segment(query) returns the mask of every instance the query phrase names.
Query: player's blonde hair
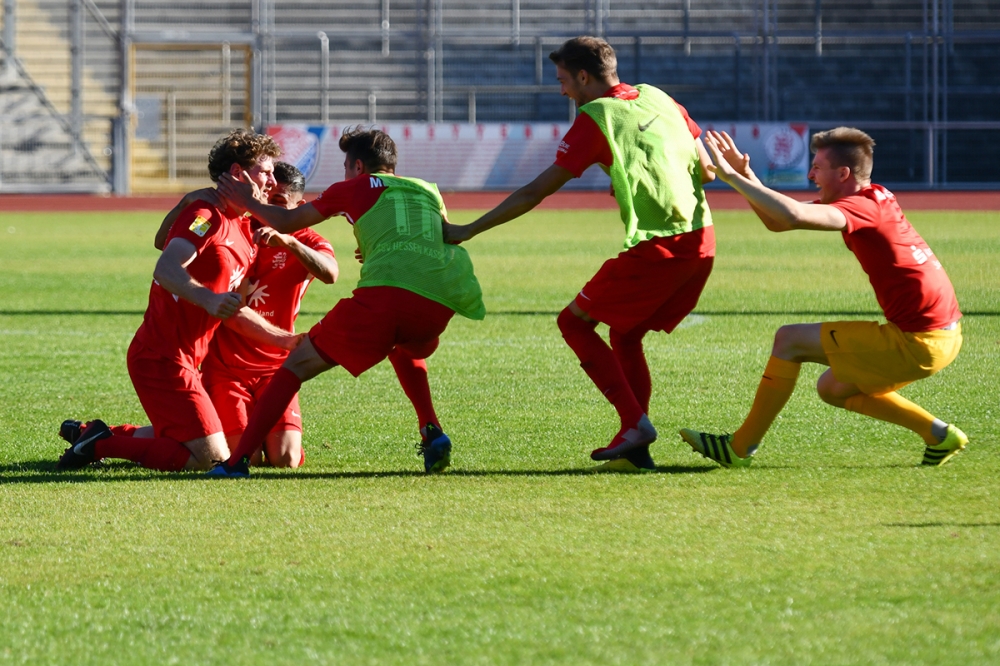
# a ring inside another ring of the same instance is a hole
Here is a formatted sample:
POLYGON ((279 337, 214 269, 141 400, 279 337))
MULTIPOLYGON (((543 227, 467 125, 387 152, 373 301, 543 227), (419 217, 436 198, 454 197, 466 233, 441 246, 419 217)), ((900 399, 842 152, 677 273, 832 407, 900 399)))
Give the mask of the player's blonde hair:
POLYGON ((816 153, 819 149, 828 148, 828 153, 832 166, 837 167, 845 166, 849 168, 857 181, 870 181, 873 165, 873 149, 876 143, 868 134, 856 128, 844 127, 838 127, 833 129, 817 133, 812 137, 810 147, 812 152, 816 153))
POLYGON ((208 168, 210 177, 213 182, 217 182, 222 174, 228 172, 234 163, 238 164, 244 169, 250 169, 264 156, 275 158, 281 156, 281 148, 271 136, 254 133, 248 129, 233 129, 228 135, 219 139, 212 148, 209 154, 208 168))

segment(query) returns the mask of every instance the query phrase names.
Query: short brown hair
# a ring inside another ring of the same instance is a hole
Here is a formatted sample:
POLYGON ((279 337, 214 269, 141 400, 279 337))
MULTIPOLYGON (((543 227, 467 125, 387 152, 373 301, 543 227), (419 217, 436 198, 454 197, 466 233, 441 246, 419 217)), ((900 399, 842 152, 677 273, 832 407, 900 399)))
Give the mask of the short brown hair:
POLYGON ((228 172, 233 164, 238 164, 244 169, 250 169, 264 156, 275 158, 281 155, 281 149, 271 136, 258 134, 246 129, 235 129, 226 136, 218 140, 210 151, 208 167, 210 177, 213 182, 217 182, 222 174, 228 172))
POLYGON ((286 192, 295 193, 302 193, 305 189, 305 178, 303 173, 294 165, 284 162, 279 161, 274 163, 274 177, 276 182, 284 187, 286 192))
POLYGON ((873 165, 873 149, 876 143, 869 135, 859 129, 846 127, 839 127, 818 133, 812 137, 810 147, 813 154, 824 148, 830 148, 828 152, 832 166, 837 167, 845 166, 849 168, 857 181, 870 181, 873 165))
POLYGON ((574 75, 582 70, 599 79, 605 81, 617 78, 617 59, 614 49, 603 39, 590 36, 581 36, 569 40, 558 49, 549 54, 549 59, 557 65, 574 75))
POLYGON ((384 132, 372 128, 366 129, 359 125, 352 128, 345 128, 339 140, 339 148, 346 153, 347 160, 351 162, 360 159, 369 173, 376 173, 382 171, 394 172, 397 162, 397 148, 393 140, 384 132))

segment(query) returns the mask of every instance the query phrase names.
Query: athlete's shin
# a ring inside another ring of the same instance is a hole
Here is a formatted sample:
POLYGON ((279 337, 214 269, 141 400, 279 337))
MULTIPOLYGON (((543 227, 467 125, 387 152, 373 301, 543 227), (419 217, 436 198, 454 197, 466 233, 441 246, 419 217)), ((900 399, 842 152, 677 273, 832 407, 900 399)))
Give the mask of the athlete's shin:
POLYGON ((426 361, 422 359, 415 359, 397 346, 389 355, 389 359, 395 371, 401 386, 414 407, 418 420, 418 428, 431 423, 440 428, 440 424, 434 410, 428 378, 428 374, 426 361))
POLYGON ((766 366, 757 390, 752 407, 742 426, 734 433, 731 447, 737 456, 746 457, 750 448, 760 443, 763 437, 792 394, 802 364, 771 356, 766 366))
POLYGON ((568 307, 562 311, 558 318, 557 322, 565 340, 578 357, 582 368, 609 402, 614 406, 619 415, 623 427, 633 427, 645 412, 629 385, 620 363, 611 349, 596 332, 596 322, 587 321, 575 315, 568 307))
POLYGON ((933 445, 939 442, 938 438, 933 435, 932 428, 935 418, 923 408, 895 392, 891 392, 883 395, 875 396, 860 394, 848 398, 845 402, 845 408, 851 411, 907 428, 920 436, 926 444, 933 445))
POLYGON ((248 423, 235 450, 231 452, 229 460, 231 465, 264 444, 268 434, 278 422, 293 398, 301 387, 302 382, 296 374, 287 368, 282 366, 272 377, 249 417, 248 423))

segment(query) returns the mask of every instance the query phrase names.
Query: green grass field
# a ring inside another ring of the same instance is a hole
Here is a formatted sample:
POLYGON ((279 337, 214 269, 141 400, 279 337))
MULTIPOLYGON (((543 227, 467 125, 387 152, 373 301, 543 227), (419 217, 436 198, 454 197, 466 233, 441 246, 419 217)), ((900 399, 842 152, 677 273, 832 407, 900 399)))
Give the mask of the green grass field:
MULTIPOLYGON (((615 212, 534 213, 468 244, 491 311, 485 322, 453 321, 430 365, 438 412, 456 444, 450 473, 426 478, 414 450, 417 422, 387 363, 356 379, 337 369, 303 387, 307 465, 298 471, 260 471, 248 482, 208 482, 198 475, 153 473, 119 462, 74 474, 52 471, 63 445, 54 432, 65 417, 144 423, 125 368, 125 352, 143 312, 156 253, 151 244, 158 214, 0 215, 0 663, 699 664, 991 664, 1000 663, 1000 298, 1000 213, 913 213, 910 217, 949 270, 964 312, 965 347, 950 368, 902 392, 970 435, 970 448, 942 469, 921 469, 922 442, 909 432, 826 406, 814 395, 819 366, 805 366, 796 392, 749 470, 722 470, 691 452, 675 434, 679 427, 735 429, 749 406, 776 328, 784 323, 879 317, 867 279, 836 233, 771 234, 747 214, 717 212, 718 260, 697 312, 671 335, 651 334, 646 343, 655 382, 651 416, 662 436, 653 448, 659 474, 587 476, 588 453, 616 432, 614 412, 587 379, 557 331, 554 317, 621 241, 615 212)), ((358 273, 349 226, 336 219, 321 226, 342 259, 342 281, 311 287, 298 326, 304 331, 353 288, 358 273)))

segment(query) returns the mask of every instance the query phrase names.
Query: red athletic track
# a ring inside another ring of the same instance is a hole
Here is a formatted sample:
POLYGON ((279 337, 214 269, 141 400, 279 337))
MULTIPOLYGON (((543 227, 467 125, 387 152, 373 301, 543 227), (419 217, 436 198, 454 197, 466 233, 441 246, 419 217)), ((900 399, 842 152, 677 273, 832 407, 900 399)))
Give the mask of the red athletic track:
MULTIPOLYGON (((39 212, 149 211, 164 212, 175 206, 180 195, 119 197, 69 194, 19 195, 0 195, 0 212, 39 212)), ((903 210, 979 210, 1000 211, 1000 191, 958 191, 936 192, 905 191, 896 193, 903 210)), ((582 209, 617 209, 614 199, 604 192, 559 192, 547 198, 539 209, 582 209)), ((501 202, 507 193, 493 192, 459 192, 443 194, 447 207, 452 210, 487 210, 501 202)), ((732 190, 711 190, 708 194, 710 205, 715 210, 749 210, 742 197, 732 190)), ((798 200, 810 200, 810 193, 805 190, 787 193, 798 200)))

